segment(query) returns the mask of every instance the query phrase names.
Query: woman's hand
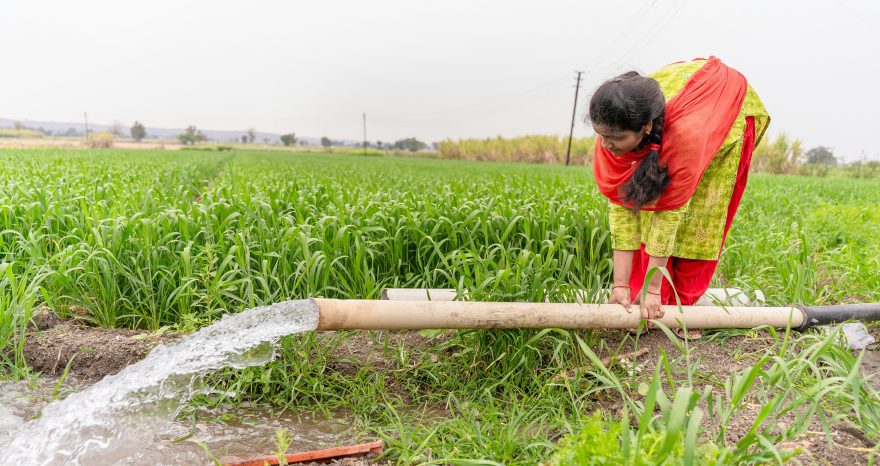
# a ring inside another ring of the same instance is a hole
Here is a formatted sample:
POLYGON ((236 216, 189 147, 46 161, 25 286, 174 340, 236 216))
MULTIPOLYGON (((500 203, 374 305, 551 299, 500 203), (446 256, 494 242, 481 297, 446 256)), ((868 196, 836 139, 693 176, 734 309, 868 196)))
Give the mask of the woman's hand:
POLYGON ((630 292, 630 288, 627 286, 615 286, 612 290, 608 302, 610 304, 620 304, 625 308, 627 312, 632 312, 631 305, 630 292))
MULTIPOLYGON (((663 317, 664 313, 661 298, 658 293, 647 292, 640 306, 641 318, 644 320, 658 319, 663 317)), ((648 322, 648 327, 652 328, 654 327, 652 323, 648 322)))

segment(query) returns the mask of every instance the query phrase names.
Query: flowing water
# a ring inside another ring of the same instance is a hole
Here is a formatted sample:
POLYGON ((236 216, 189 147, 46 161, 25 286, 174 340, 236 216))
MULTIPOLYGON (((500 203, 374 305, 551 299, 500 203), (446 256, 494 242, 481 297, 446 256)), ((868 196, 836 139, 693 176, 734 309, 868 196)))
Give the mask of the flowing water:
POLYGON ((218 322, 166 346, 158 346, 143 360, 107 377, 84 391, 72 394, 62 401, 50 403, 43 410, 40 418, 26 423, 10 434, 0 448, 3 453, 0 464, 78 464, 82 465, 118 463, 131 464, 143 462, 144 447, 154 441, 154 436, 168 429, 183 402, 199 391, 198 380, 207 372, 226 367, 240 368, 265 364, 274 357, 274 346, 281 337, 316 329, 318 321, 317 307, 312 300, 288 301, 247 310, 232 316, 226 316, 218 322))

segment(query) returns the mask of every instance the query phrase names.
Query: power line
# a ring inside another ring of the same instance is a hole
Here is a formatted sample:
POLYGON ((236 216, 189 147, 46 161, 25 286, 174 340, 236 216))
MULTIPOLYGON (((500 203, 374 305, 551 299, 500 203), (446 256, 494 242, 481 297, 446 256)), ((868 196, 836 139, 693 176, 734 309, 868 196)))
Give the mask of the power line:
POLYGON ((621 29, 621 33, 610 42, 612 46, 606 49, 595 58, 589 62, 586 69, 592 69, 599 63, 612 55, 613 53, 620 45, 624 43, 624 39, 632 36, 632 31, 641 29, 646 31, 646 36, 652 37, 654 33, 653 28, 637 28, 638 23, 651 11, 656 3, 656 0, 647 7, 641 10, 637 16, 633 19, 628 27, 621 29))
POLYGON ((537 85, 518 92, 501 97, 492 101, 462 105, 424 114, 407 117, 407 120, 422 120, 420 124, 430 124, 432 120, 441 119, 460 119, 463 114, 466 115, 476 113, 482 113, 491 108, 500 106, 507 107, 511 105, 511 101, 528 101, 532 100, 536 97, 546 97, 568 88, 559 84, 569 78, 561 77, 537 85))
MULTIPOLYGON (((433 126, 453 122, 465 121, 483 118, 497 114, 504 111, 509 111, 566 91, 569 89, 569 86, 564 86, 560 88, 548 89, 543 92, 531 95, 527 98, 513 99, 506 102, 498 102, 491 106, 487 106, 483 108, 475 108, 469 111, 460 112, 452 114, 441 115, 437 115, 429 117, 406 117, 402 120, 391 116, 382 115, 378 115, 384 123, 390 126, 407 127, 422 127, 433 126)), ((378 117, 374 113, 373 117, 378 117)))
POLYGON ((633 43, 631 47, 626 50, 621 56, 623 57, 616 71, 618 71, 629 63, 626 63, 633 58, 637 54, 639 49, 645 45, 651 40, 656 38, 665 28, 669 26, 672 21, 681 11, 688 2, 688 0, 683 0, 677 7, 673 7, 662 14, 658 21, 659 26, 633 43))

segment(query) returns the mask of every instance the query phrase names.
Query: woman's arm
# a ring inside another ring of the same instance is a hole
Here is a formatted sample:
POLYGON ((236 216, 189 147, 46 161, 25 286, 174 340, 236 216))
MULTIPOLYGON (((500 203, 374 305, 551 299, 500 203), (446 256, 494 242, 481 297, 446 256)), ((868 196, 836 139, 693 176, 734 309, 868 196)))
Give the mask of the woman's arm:
POLYGON ((613 304, 621 304, 628 312, 632 312, 631 307, 631 294, 629 285, 633 256, 635 251, 631 250, 613 250, 613 287, 609 298, 608 303, 613 304))
POLYGON ((613 277, 615 286, 619 285, 628 286, 631 274, 632 264, 635 251, 633 250, 613 250, 613 277))
POLYGON ((639 226, 639 217, 626 208, 612 203, 609 210, 609 220, 613 253, 613 285, 608 302, 612 304, 621 304, 631 313, 631 295, 629 284, 634 253, 639 250, 641 244, 639 226))
MULTIPOLYGON (((662 318, 664 314, 662 306, 661 293, 663 274, 655 272, 648 283, 644 301, 641 300, 641 290, 639 290, 635 300, 637 302, 643 302, 640 306, 641 318, 646 320, 662 318)), ((666 267, 669 257, 660 257, 651 255, 649 259, 647 269, 649 271, 655 267, 666 267)), ((654 327, 649 322, 649 328, 654 327)))

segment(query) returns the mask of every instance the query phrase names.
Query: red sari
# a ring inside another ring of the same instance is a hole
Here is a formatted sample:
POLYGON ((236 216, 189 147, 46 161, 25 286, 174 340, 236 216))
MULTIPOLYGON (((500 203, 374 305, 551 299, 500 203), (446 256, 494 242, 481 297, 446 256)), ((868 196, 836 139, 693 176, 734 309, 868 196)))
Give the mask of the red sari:
MULTIPOLYGON (((727 137, 741 110, 748 86, 745 76, 711 56, 690 78, 682 89, 667 102, 662 142, 659 148, 660 166, 666 166, 671 182, 658 199, 642 208, 647 211, 675 210, 686 204, 696 191, 702 177, 727 137)), ((671 284, 664 278, 661 290, 662 304, 676 304, 673 285, 683 305, 692 305, 706 292, 717 265, 718 260, 701 260, 670 257, 666 265, 672 280, 671 284)), ((631 178, 639 162, 649 151, 632 152, 616 156, 604 147, 597 138, 593 168, 599 189, 612 203, 628 207, 621 189, 631 178)), ((723 234, 722 247, 744 191, 755 142, 755 123, 753 117, 747 117, 741 155, 723 234)), ((634 255, 629 285, 633 300, 642 290, 649 258, 644 243, 634 255)))

